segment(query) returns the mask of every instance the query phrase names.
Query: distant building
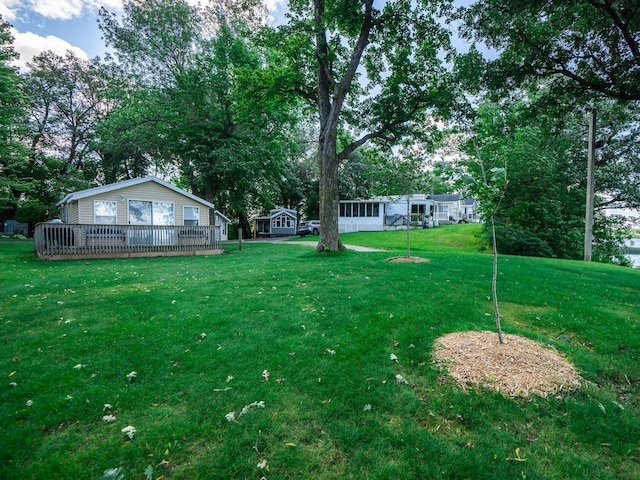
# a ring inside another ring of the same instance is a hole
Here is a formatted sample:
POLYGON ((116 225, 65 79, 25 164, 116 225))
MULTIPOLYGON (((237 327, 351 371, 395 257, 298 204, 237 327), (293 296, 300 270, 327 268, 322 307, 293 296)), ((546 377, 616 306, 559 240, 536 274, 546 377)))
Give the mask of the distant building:
POLYGON ((340 200, 338 224, 340 233, 363 231, 377 231, 399 229, 406 229, 408 224, 416 226, 432 226, 447 223, 458 223, 463 221, 478 222, 477 203, 476 199, 464 199, 461 194, 430 195, 424 194, 413 194, 408 196, 404 195, 396 195, 369 199, 345 200, 340 200))
POLYGON ((261 216, 253 218, 253 234, 254 238, 261 237, 266 237, 289 236, 296 235, 297 231, 297 213, 295 210, 283 208, 277 208, 270 210, 269 215, 261 216))

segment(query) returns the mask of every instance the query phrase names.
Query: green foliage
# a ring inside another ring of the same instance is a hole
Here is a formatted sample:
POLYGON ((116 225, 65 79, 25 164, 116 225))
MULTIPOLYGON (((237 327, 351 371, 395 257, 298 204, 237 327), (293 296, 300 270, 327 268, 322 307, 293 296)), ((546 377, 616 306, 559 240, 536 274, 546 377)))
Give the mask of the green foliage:
POLYGON ((637 478, 640 406, 639 271, 607 265, 520 257, 503 257, 500 276, 505 330, 551 345, 571 360, 586 381, 580 390, 546 398, 513 399, 479 387, 462 390, 430 361, 436 339, 447 332, 490 329, 489 275, 491 259, 465 240, 477 240, 478 225, 454 225, 413 232, 414 253, 429 260, 422 263, 388 263, 387 258, 403 253, 403 232, 349 233, 344 243, 366 243, 367 236, 389 251, 375 253, 343 252, 319 257, 305 245, 251 243, 220 256, 39 262, 28 244, 0 247, 2 298, 0 364, 6 382, 0 393, 4 448, 0 450, 0 477, 7 479, 56 477, 94 480, 113 467, 128 478, 142 478, 153 469, 154 478, 387 478, 535 478, 611 480, 637 478), (131 440, 120 431, 130 424, 138 431, 131 440), (524 462, 510 461, 517 447, 524 462), (132 370, 138 373, 133 383, 127 377, 132 370), (397 384, 399 373, 409 384, 397 384), (108 411, 115 421, 102 420, 108 411), (249 405, 264 400, 264 408, 249 405), (234 411, 235 422, 224 418, 234 411))
MULTIPOLYGON (((541 110, 534 99, 517 103, 487 104, 479 108, 474 127, 479 148, 486 165, 488 184, 484 186, 482 170, 475 158, 476 153, 470 143, 466 152, 471 160, 466 165, 474 181, 471 192, 478 197, 481 208, 494 211, 498 236, 498 248, 502 253, 579 259, 583 257, 586 171, 584 138, 586 133, 582 112, 569 112, 558 118, 552 115, 556 111, 541 110)), ((597 172, 597 182, 602 192, 610 192, 616 202, 625 199, 628 205, 634 205, 637 188, 629 186, 627 181, 634 176, 608 174, 606 164, 614 172, 617 161, 613 158, 602 162, 602 166, 597 172)), ((599 249, 598 259, 621 257, 614 247, 620 240, 624 231, 606 227, 606 221, 602 218, 602 226, 596 229, 595 242, 599 249)), ((635 163, 635 153, 620 161, 628 168, 635 163)), ((616 147, 616 134, 610 137, 612 151, 620 151, 624 143, 616 147)), ((603 197, 597 206, 598 211, 612 203, 603 197)))
POLYGON ((613 1, 597 2, 589 0, 579 0, 568 2, 564 0, 540 1, 484 0, 475 2, 466 9, 462 9, 463 33, 467 39, 477 39, 500 52, 500 57, 490 64, 490 86, 512 91, 515 83, 528 80, 551 77, 554 91, 561 96, 568 90, 575 92, 586 90, 625 101, 640 101, 640 88, 637 81, 637 70, 640 65, 640 53, 638 35, 640 31, 640 3, 632 1, 613 1))
POLYGON ((15 218, 16 210, 21 193, 27 190, 31 185, 32 180, 28 171, 27 153, 20 141, 24 123, 25 109, 25 97, 21 88, 20 79, 15 69, 8 64, 16 58, 17 54, 13 48, 13 39, 9 31, 10 25, 3 20, 0 15, 0 221, 10 218, 15 218))
POLYGON ((249 213, 283 204, 297 206, 300 202, 300 184, 291 165, 299 153, 297 145, 291 140, 296 127, 295 105, 274 100, 264 66, 272 59, 268 50, 255 47, 225 8, 213 11, 190 6, 179 0, 159 0, 152 2, 126 2, 125 17, 121 18, 102 10, 101 27, 128 69, 136 74, 137 82, 132 94, 101 126, 101 145, 108 154, 115 174, 136 176, 151 165, 178 170, 186 187, 209 201, 231 218, 239 220, 239 226, 249 233, 249 213), (172 28, 162 27, 173 23, 176 18, 181 20, 172 28), (118 168, 129 165, 125 172, 118 168), (215 23, 214 33, 208 30, 215 23))

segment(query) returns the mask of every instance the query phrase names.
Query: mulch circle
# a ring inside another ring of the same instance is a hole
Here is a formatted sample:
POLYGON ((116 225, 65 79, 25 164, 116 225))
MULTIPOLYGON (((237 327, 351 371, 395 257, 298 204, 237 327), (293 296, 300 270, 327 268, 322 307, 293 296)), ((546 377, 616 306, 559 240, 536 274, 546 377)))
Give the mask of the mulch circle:
POLYGON ((468 387, 480 387, 494 390, 511 397, 527 397, 532 394, 543 397, 579 388, 582 380, 572 364, 551 346, 544 346, 534 341, 518 335, 503 334, 504 344, 500 344, 497 333, 468 331, 448 334, 437 339, 433 355, 434 362, 449 372, 456 382, 464 389, 468 387))

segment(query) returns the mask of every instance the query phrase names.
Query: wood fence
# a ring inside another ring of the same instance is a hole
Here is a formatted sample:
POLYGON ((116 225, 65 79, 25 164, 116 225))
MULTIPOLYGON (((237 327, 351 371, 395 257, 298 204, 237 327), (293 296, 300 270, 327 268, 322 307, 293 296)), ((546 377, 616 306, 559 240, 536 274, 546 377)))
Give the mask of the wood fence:
POLYGON ((158 226, 136 225, 105 225, 50 223, 41 223, 36 225, 33 238, 35 250, 40 259, 55 260, 96 258, 118 258, 160 256, 203 255, 222 253, 220 226, 158 226))

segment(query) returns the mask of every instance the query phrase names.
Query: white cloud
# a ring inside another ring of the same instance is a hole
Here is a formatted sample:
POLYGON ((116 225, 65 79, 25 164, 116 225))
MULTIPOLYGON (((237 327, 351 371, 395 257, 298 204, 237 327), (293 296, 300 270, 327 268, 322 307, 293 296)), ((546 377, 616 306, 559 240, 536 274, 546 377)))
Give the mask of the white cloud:
POLYGON ((80 17, 87 13, 94 13, 101 6, 111 9, 122 10, 122 0, 0 0, 0 13, 7 21, 12 21, 19 17, 27 16, 31 12, 36 13, 47 19, 63 20, 67 20, 80 17))
POLYGON ((81 16, 83 9, 83 2, 80 0, 32 0, 29 2, 32 10, 46 18, 54 19, 65 20, 81 16))
MULTIPOLYGON (((81 17, 86 14, 92 14, 96 12, 98 8, 103 6, 108 10, 112 10, 122 11, 123 0, 0 0, 0 14, 6 21, 12 21, 19 17, 28 17, 30 12, 36 13, 47 19, 62 20, 67 20, 81 17)), ((270 13, 274 12, 279 8, 287 4, 286 0, 263 0, 270 13)), ((201 0, 187 0, 190 4, 195 5, 203 3, 201 0)))
POLYGON ((60 55, 64 55, 68 49, 73 51, 77 57, 84 59, 90 58, 85 51, 80 48, 72 45, 56 36, 49 35, 45 37, 35 34, 31 32, 21 33, 14 29, 11 29, 11 33, 14 37, 14 49, 20 54, 20 58, 16 61, 12 63, 23 70, 26 69, 26 63, 31 61, 35 55, 39 55, 42 51, 49 50, 60 55))
POLYGON ((22 6, 22 0, 0 0, 0 13, 5 21, 13 21, 16 17, 16 11, 18 7, 22 6))

